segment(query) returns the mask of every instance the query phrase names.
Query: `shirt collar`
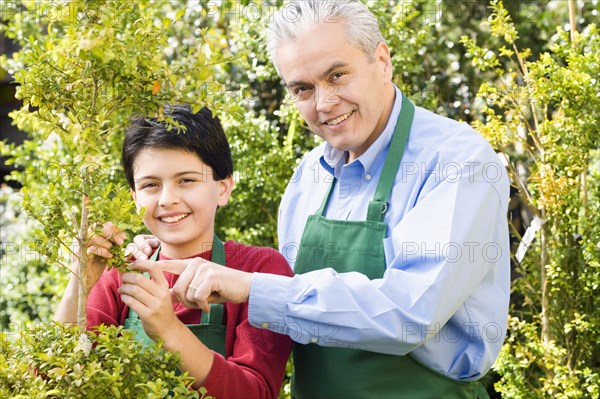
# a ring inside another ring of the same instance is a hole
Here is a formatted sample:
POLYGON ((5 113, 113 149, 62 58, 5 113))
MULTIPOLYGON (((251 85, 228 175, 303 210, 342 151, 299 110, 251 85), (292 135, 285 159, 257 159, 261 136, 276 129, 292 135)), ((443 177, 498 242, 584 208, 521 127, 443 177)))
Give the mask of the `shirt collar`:
MULTIPOLYGON (((382 133, 370 147, 362 155, 351 163, 359 162, 363 166, 365 175, 373 176, 375 171, 382 165, 385 159, 385 151, 389 146, 401 108, 402 98, 402 94, 398 87, 394 85, 395 91, 395 98, 393 107, 387 123, 382 133)), ((331 174, 338 178, 347 158, 347 151, 343 151, 335 149, 328 143, 326 143, 323 154, 320 158, 321 165, 331 174)))

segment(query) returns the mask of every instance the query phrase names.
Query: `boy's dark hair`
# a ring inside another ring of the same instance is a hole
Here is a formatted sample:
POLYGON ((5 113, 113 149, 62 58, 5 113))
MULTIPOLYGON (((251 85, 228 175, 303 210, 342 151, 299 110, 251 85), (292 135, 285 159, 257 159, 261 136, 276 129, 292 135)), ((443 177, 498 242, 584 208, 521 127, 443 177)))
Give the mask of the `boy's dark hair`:
POLYGON ((211 112, 206 106, 194 115, 188 105, 174 105, 165 107, 165 115, 169 116, 185 130, 180 131, 175 127, 168 131, 168 121, 160 121, 156 118, 137 118, 131 122, 125 136, 122 152, 122 161, 127 181, 130 187, 135 190, 134 179, 134 161, 139 152, 145 148, 158 148, 183 150, 197 155, 202 161, 212 169, 215 180, 223 180, 233 174, 233 165, 229 145, 221 124, 217 117, 213 117, 211 112))

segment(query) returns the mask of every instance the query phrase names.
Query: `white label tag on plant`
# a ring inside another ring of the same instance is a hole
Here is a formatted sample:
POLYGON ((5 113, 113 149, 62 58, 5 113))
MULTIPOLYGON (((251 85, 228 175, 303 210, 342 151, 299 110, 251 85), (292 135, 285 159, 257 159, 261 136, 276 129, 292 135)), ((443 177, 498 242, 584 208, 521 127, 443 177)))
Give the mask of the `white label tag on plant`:
POLYGON ((546 221, 547 220, 535 216, 530 225, 525 232, 520 243, 515 256, 518 262, 520 263, 524 257, 527 250, 535 238, 537 232, 546 221))

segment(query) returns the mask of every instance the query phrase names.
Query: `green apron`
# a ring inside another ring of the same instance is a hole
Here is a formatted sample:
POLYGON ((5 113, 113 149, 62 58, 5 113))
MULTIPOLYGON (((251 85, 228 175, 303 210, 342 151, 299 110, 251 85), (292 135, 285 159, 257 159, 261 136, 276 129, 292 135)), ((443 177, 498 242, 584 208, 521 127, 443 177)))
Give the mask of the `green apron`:
MULTIPOLYGON (((225 357, 226 355, 226 327, 224 317, 224 304, 211 304, 210 308, 210 312, 201 312, 201 324, 189 324, 187 326, 201 342, 209 348, 225 357)), ((137 332, 134 338, 145 345, 151 345, 155 343, 145 332, 141 321, 135 311, 130 308, 128 316, 124 323, 124 328, 137 332)), ((215 235, 213 243, 211 261, 225 266, 225 252, 223 244, 215 235)), ((152 256, 150 260, 154 261, 158 260, 159 248, 152 256)))
MULTIPOLYGON (((295 371, 292 380, 292 397, 298 399, 368 398, 413 399, 462 399, 489 398, 479 382, 460 382, 434 371, 418 362, 411 355, 399 356, 346 348, 326 347, 315 344, 295 344, 293 350, 294 367, 295 371)), ((408 138, 414 115, 414 105, 405 97, 373 201, 369 203, 367 221, 329 220, 322 216, 331 192, 330 187, 319 210, 308 218, 301 241, 294 271, 299 274, 330 267, 340 273, 353 271, 362 273, 370 279, 382 278, 386 269, 383 241, 386 236, 387 225, 383 222, 390 194, 408 138), (327 251, 323 251, 323 243, 336 243, 329 246, 327 251)))

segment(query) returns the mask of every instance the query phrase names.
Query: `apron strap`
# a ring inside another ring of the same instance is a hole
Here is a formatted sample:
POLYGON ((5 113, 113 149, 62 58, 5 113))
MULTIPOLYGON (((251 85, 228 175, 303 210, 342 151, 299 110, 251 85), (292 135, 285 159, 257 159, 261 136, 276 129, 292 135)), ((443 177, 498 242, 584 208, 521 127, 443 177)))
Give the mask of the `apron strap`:
MULTIPOLYGON (((210 304, 210 313, 202 312, 201 319, 201 324, 223 324, 223 318, 224 308, 223 304, 210 304)), ((215 234, 213 240, 211 258, 211 262, 226 266, 225 255, 225 251, 223 243, 215 234)), ((130 306, 128 314, 128 318, 135 319, 139 319, 139 316, 130 306)), ((154 261, 158 260, 160 249, 160 245, 155 252, 151 256, 149 260, 154 261)), ((143 276, 150 277, 150 275, 145 271, 143 276)))
POLYGON ((210 311, 206 312, 202 311, 201 318, 201 325, 212 324, 217 324, 219 325, 224 324, 224 308, 223 304, 210 304, 210 311))
POLYGON ((368 209, 367 220, 383 222, 385 214, 388 208, 388 201, 395 178, 398 172, 400 163, 406 146, 414 116, 415 109, 413 104, 406 96, 402 95, 402 108, 395 127, 394 133, 376 190, 373 199, 369 204, 368 209))
POLYGON ((224 246, 221 240, 215 234, 213 238, 213 242, 211 258, 211 262, 219 264, 224 266, 226 265, 225 252, 224 246))
POLYGON ((334 186, 337 179, 335 178, 334 177, 332 182, 329 186, 326 192, 321 205, 319 209, 316 211, 316 215, 318 215, 322 216, 323 214, 329 199, 334 186))
MULTIPOLYGON (((388 201, 395 178, 398 172, 400 163, 407 143, 415 111, 415 107, 407 97, 402 94, 402 105, 399 117, 395 126, 394 132, 378 184, 373 199, 368 205, 367 220, 374 221, 383 222, 388 206, 388 201)), ((337 179, 334 178, 324 197, 320 208, 316 211, 316 215, 323 216, 325 208, 327 204, 334 186, 337 179)))
MULTIPOLYGON (((201 318, 201 324, 216 324, 220 325, 225 324, 224 315, 224 304, 211 304, 209 312, 202 311, 201 318)), ((211 261, 218 264, 225 266, 226 264, 225 251, 224 246, 221 240, 215 234, 213 239, 213 243, 211 257, 211 261)))

